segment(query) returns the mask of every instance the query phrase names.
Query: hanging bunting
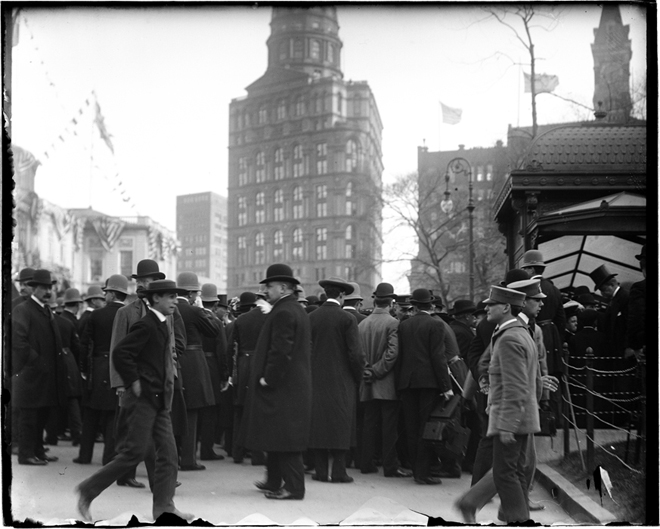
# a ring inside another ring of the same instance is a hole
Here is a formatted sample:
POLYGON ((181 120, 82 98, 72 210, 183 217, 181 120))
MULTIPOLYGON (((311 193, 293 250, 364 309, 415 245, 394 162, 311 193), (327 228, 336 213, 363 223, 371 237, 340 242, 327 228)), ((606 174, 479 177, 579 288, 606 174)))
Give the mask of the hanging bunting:
POLYGON ((125 222, 117 218, 107 217, 98 217, 92 220, 92 224, 96 231, 103 247, 106 251, 110 251, 114 246, 121 234, 125 226, 125 222))

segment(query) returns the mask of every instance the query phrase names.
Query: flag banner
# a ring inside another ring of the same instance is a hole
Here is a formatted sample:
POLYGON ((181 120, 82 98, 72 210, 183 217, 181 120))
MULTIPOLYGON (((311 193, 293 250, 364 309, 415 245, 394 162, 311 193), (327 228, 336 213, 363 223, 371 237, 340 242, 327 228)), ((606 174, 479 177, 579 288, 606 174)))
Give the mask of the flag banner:
POLYGON ((104 121, 104 117, 102 116, 100 106, 98 102, 96 102, 96 111, 95 122, 99 130, 100 135, 112 153, 114 154, 114 148, 111 139, 111 137, 106 128, 104 121))
POLYGON ((442 117, 443 123, 450 124, 457 124, 461 121, 462 113, 462 109, 453 108, 446 105, 440 102, 442 109, 442 117))
MULTIPOLYGON (((545 74, 536 74, 534 85, 536 94, 553 92, 559 83, 558 76, 545 74)), ((531 74, 524 73, 525 93, 531 93, 532 90, 531 85, 531 74)))

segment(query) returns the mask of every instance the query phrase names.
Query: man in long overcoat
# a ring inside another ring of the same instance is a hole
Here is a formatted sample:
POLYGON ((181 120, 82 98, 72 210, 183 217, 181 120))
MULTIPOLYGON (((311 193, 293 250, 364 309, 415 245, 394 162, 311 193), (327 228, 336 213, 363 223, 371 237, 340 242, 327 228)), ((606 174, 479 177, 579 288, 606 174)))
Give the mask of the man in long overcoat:
POLYGON ((312 418, 310 434, 309 449, 313 450, 315 469, 314 479, 320 481, 328 481, 328 455, 333 457, 331 480, 337 483, 350 483, 354 479, 346 474, 345 457, 355 436, 355 428, 357 393, 358 384, 361 379, 365 362, 359 339, 358 327, 355 317, 342 309, 341 304, 344 295, 353 292, 353 285, 338 278, 330 278, 319 281, 326 293, 328 299, 318 309, 309 315, 312 332, 312 418))
POLYGON ((18 419, 18 464, 41 466, 58 459, 54 456, 47 456, 43 444, 43 432, 49 416, 59 406, 66 406, 66 368, 63 361, 61 337, 48 304, 52 294, 52 286, 54 282, 49 271, 41 269, 35 271, 29 285, 34 288, 30 298, 16 307, 12 314, 12 355, 11 362, 12 384, 12 406, 19 410, 18 419))
POLYGON ((310 426, 312 390, 310 355, 311 333, 309 318, 295 296, 295 286, 299 283, 288 264, 274 264, 269 267, 264 280, 268 300, 273 306, 261 330, 256 348, 246 404, 246 449, 267 452, 267 481, 254 483, 258 488, 265 491, 268 499, 303 499, 305 494, 304 469, 302 453, 307 447, 310 426))

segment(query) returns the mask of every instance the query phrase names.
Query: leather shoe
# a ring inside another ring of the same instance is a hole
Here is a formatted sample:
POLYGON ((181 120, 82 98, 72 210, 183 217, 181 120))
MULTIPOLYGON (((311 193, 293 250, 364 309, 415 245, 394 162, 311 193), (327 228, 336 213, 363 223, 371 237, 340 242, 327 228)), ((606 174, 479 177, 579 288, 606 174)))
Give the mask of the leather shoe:
POLYGON ((384 476, 390 478, 394 477, 395 478, 407 478, 412 476, 412 473, 401 469, 398 469, 393 473, 384 474, 384 476))
POLYGON ((225 458, 225 456, 218 454, 214 453, 204 457, 200 457, 201 460, 224 460, 225 458))
POLYGON ((432 477, 428 477, 424 478, 415 478, 414 481, 416 484, 425 485, 438 485, 442 483, 441 479, 440 478, 432 477))
POLYGON ((179 468, 180 471, 199 471, 204 470, 207 468, 203 465, 199 464, 195 464, 193 465, 181 465, 179 468))
POLYGON ((284 500, 302 500, 304 497, 304 495, 295 494, 291 492, 284 489, 280 489, 280 490, 272 492, 266 492, 265 497, 269 499, 284 500))
POLYGON ((72 460, 74 463, 86 465, 91 464, 91 461, 84 461, 77 457, 72 460))
POLYGON ((21 460, 20 458, 18 462, 21 465, 44 466, 47 465, 47 461, 41 459, 36 457, 31 457, 21 460))
POLYGON ((361 473, 364 474, 378 473, 378 468, 374 466, 373 467, 369 467, 364 469, 361 469, 361 473))
POLYGON ((279 487, 271 485, 267 482, 257 481, 258 482, 254 482, 254 485, 260 490, 267 492, 277 492, 282 489, 279 488, 279 487))
POLYGON ((455 505, 456 509, 460 511, 464 521, 467 524, 476 524, 476 511, 467 507, 462 505, 459 500, 455 505))
POLYGON ((350 483, 354 482, 354 478, 348 475, 343 476, 338 478, 334 478, 334 476, 331 481, 334 483, 350 483))
POLYGON ((49 456, 45 454, 44 455, 38 456, 38 458, 44 461, 49 462, 56 462, 60 459, 56 456, 49 456))
POLYGON ((440 471, 432 473, 433 478, 434 477, 443 478, 450 478, 452 479, 461 477, 461 471, 454 471, 440 470, 440 471))
POLYGON ((142 483, 133 478, 127 478, 129 479, 121 480, 117 480, 117 485, 120 486, 125 486, 133 488, 145 488, 145 485, 142 483))
POLYGON ((312 474, 311 478, 313 479, 311 480, 322 482, 328 482, 329 480, 330 479, 326 476, 320 476, 316 474, 312 474))
POLYGON ((541 503, 530 500, 529 499, 528 504, 529 511, 537 511, 544 510, 546 506, 541 503))

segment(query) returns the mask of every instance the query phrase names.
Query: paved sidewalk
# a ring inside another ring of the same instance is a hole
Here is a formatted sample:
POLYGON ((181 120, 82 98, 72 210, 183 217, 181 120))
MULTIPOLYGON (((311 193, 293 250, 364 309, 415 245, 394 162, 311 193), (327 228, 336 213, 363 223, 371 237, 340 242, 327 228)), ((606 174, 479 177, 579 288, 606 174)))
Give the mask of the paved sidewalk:
MULTIPOLYGON (((189 512, 215 525, 273 525, 278 524, 315 525, 341 524, 348 525, 382 524, 395 525, 427 525, 429 517, 451 522, 463 522, 453 503, 469 486, 471 475, 465 474, 459 479, 444 479, 442 486, 418 486, 409 478, 386 478, 379 474, 364 475, 352 468, 347 472, 356 479, 352 484, 319 483, 306 476, 306 498, 301 501, 281 501, 269 500, 253 486, 253 482, 264 478, 264 467, 252 467, 249 462, 238 465, 228 458, 222 461, 206 461, 206 471, 178 472, 181 483, 175 498, 177 508, 184 512, 189 512)), ((61 524, 78 518, 74 487, 100 467, 101 444, 96 444, 93 464, 83 466, 71 463, 78 451, 67 442, 60 442, 59 446, 51 447, 49 454, 59 456, 59 461, 44 467, 18 466, 16 455, 3 461, 12 465, 13 477, 11 496, 13 520, 23 521, 27 518, 48 524, 61 524)), ((134 489, 112 485, 92 503, 91 512, 94 519, 125 525, 134 513, 142 521, 151 521, 151 495, 148 489, 134 489)), ((538 483, 530 496, 545 505, 547 509, 533 513, 534 520, 543 525, 576 523, 538 483)), ((497 498, 476 515, 479 523, 497 523, 497 509, 500 502, 497 498)), ((138 466, 138 480, 147 483, 145 467, 138 466)))

